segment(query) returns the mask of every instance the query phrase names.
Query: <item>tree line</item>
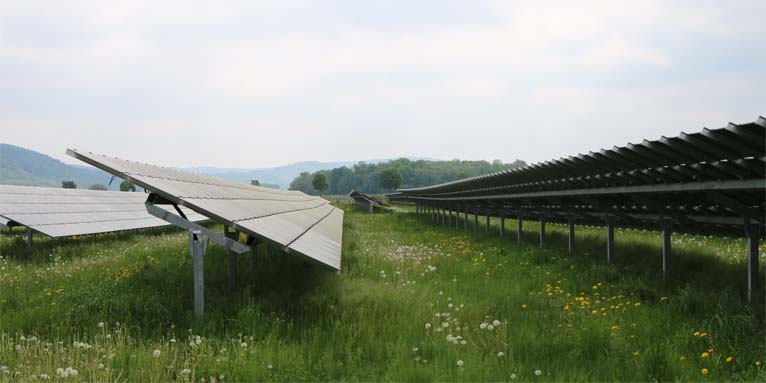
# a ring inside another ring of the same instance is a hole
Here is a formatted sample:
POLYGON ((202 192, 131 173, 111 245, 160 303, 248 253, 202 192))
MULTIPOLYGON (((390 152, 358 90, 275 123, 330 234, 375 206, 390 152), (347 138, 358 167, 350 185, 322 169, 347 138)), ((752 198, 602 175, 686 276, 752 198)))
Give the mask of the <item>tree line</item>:
POLYGON ((447 182, 502 170, 518 168, 527 165, 524 161, 518 160, 506 164, 499 160, 489 161, 469 161, 461 160, 441 161, 411 160, 402 158, 395 160, 374 164, 361 162, 351 167, 342 167, 318 171, 313 173, 303 172, 291 182, 289 189, 301 191, 308 194, 348 194, 352 189, 365 193, 375 194, 392 192, 399 188, 410 188, 427 186, 447 182))

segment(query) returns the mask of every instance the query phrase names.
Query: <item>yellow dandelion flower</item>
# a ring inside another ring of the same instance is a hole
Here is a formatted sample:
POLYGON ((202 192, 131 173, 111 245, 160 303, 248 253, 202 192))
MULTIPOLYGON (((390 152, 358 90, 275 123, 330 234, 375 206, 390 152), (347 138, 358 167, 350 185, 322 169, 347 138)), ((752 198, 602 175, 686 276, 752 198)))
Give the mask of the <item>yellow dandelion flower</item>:
POLYGON ((590 312, 595 315, 596 314, 598 313, 598 310, 595 310, 595 309, 590 312))
POLYGON ((701 370, 701 374, 703 375, 707 375, 709 372, 710 371, 706 368, 702 368, 701 370))
POLYGON ((758 361, 756 361, 755 364, 756 367, 760 367, 761 365, 762 364, 760 360, 758 361))
POLYGON ((684 356, 680 356, 679 360, 681 361, 685 361, 686 359, 686 357, 684 356))
POLYGON ((709 334, 707 332, 703 332, 698 335, 701 337, 705 337, 709 334))
POLYGON ((732 363, 734 359, 732 356, 730 356, 726 358, 726 362, 728 363, 732 363))
POLYGON ((637 308, 639 308, 641 305, 641 303, 639 302, 637 302, 633 305, 637 308))
POLYGON ((667 301, 668 299, 668 297, 666 296, 664 296, 660 298, 660 301, 667 301))
POLYGON ((709 353, 707 352, 702 352, 701 354, 701 358, 704 359, 708 357, 709 355, 709 353))
POLYGON ((526 309, 527 307, 527 305, 525 304, 523 304, 521 305, 522 309, 526 309))
POLYGON ((636 351, 631 354, 635 357, 636 357, 640 355, 639 351, 636 351))
POLYGON ((695 331, 693 334, 694 337, 698 337, 700 334, 700 332, 699 331, 695 331))

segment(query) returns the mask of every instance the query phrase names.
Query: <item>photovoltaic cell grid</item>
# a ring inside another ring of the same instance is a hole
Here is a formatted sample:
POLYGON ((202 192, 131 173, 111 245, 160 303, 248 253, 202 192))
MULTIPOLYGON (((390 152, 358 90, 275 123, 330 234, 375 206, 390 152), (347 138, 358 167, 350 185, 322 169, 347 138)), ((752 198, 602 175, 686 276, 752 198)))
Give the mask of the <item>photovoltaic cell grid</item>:
POLYGON ((326 200, 295 191, 287 191, 247 185, 232 181, 113 158, 97 154, 81 152, 70 148, 67 154, 119 177, 130 181, 173 203, 181 205, 252 236, 280 246, 286 251, 297 253, 336 269, 340 270, 342 237, 343 211, 332 206, 326 200))
MULTIPOLYGON (((86 190, 6 185, 0 185, 0 224, 7 226, 12 223, 27 227, 51 237, 62 237, 168 226, 168 223, 147 213, 144 203, 147 197, 145 193, 86 190)), ((189 219, 196 222, 203 221, 208 218, 187 209, 189 219)))
POLYGON ((737 125, 733 123, 722 129, 704 129, 700 132, 643 142, 544 162, 517 169, 498 172, 433 186, 400 190, 389 198, 405 199, 427 206, 464 212, 500 216, 522 216, 564 222, 574 215, 579 222, 601 224, 606 216, 613 216, 624 226, 647 226, 664 217, 677 222, 679 230, 704 233, 741 235, 744 216, 763 223, 766 194, 766 119, 759 117, 755 122, 737 125))

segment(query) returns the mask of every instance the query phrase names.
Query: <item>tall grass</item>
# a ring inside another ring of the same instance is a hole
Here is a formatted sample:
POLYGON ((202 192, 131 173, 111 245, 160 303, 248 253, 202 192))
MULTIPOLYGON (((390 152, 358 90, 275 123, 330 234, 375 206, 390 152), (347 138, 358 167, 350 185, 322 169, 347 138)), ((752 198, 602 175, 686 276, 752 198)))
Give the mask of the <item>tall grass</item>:
POLYGON ((523 245, 517 245, 513 234, 500 240, 494 220, 491 235, 433 225, 411 213, 372 214, 346 206, 343 272, 339 275, 283 254, 257 260, 257 272, 251 273, 247 256, 240 259, 238 291, 230 294, 226 288, 226 253, 212 244, 206 257, 206 320, 196 322, 192 316, 192 274, 185 233, 174 231, 147 232, 58 241, 39 239, 30 258, 25 257, 23 239, 17 235, 0 237, 0 381, 56 380, 61 381, 144 381, 431 380, 496 381, 577 380, 624 381, 669 380, 766 381, 766 354, 763 298, 753 305, 744 303, 744 244, 738 240, 684 236, 674 236, 674 277, 664 282, 659 273, 659 240, 654 233, 618 230, 615 262, 607 266, 601 229, 579 229, 575 256, 566 257, 564 229, 549 225, 549 246, 538 248, 533 224, 527 224, 523 245))

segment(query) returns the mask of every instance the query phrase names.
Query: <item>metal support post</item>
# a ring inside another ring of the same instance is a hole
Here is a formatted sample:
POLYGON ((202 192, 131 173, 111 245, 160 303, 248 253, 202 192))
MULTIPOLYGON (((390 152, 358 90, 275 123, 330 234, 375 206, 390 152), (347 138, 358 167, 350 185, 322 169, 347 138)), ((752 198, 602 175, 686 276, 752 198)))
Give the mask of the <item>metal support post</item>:
POLYGON ((500 218, 500 238, 502 238, 504 237, 505 225, 505 218, 506 217, 502 216, 500 218))
POLYGON ((486 233, 490 233, 490 216, 491 215, 487 214, 486 219, 486 233))
POLYGON ((568 252, 569 256, 573 256, 574 250, 575 234, 574 217, 570 216, 568 219, 568 227, 569 231, 568 238, 568 252))
POLYGON ((539 237, 540 243, 541 248, 544 244, 546 236, 546 230, 544 217, 543 219, 541 216, 540 221, 540 235, 539 237))
POLYGON ((607 263, 611 263, 614 256, 614 218, 608 216, 605 220, 607 225, 607 263))
POLYGON ((464 231, 467 231, 468 225, 468 212, 465 212, 464 215, 464 231))
POLYGON ((33 232, 31 228, 27 227, 26 231, 27 237, 26 257, 31 257, 33 242, 33 232))
MULTIPOLYGON (((230 292, 234 292, 236 288, 237 272, 237 254, 232 250, 228 250, 228 287, 230 292)), ((239 231, 230 230, 228 226, 224 225, 224 233, 225 237, 238 242, 239 238, 239 231)))
POLYGON ((518 244, 521 244, 522 243, 523 233, 523 219, 521 215, 519 215, 518 218, 517 234, 517 238, 518 244))
POLYGON ((447 225, 449 229, 452 225, 452 211, 450 210, 448 210, 448 223, 447 225))
POLYGON ((206 237, 201 236, 201 231, 195 230, 190 230, 188 234, 190 250, 193 260, 193 274, 194 296, 194 318, 200 320, 204 318, 204 256, 206 252, 208 242, 206 237))
POLYGON ((667 279, 668 275, 670 271, 671 263, 671 243, 672 223, 672 219, 661 219, 662 233, 662 269, 663 279, 667 279))
POLYGON ((749 304, 753 302, 755 293, 758 287, 759 261, 759 253, 760 227, 758 222, 752 223, 747 216, 744 221, 744 227, 748 242, 747 243, 747 277, 748 299, 749 304))

